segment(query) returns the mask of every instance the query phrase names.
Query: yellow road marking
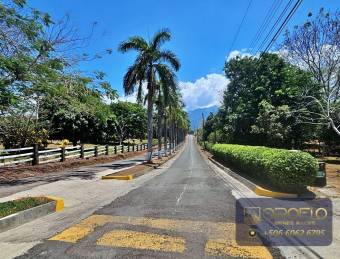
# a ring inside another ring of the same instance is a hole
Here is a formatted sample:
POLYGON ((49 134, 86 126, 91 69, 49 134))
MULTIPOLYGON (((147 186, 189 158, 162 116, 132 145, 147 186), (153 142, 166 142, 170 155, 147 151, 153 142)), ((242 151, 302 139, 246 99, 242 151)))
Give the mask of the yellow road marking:
POLYGON ((104 225, 109 222, 111 221, 111 216, 101 215, 93 215, 89 217, 80 222, 80 223, 73 226, 56 235, 49 239, 50 240, 54 240, 66 242, 75 243, 79 240, 85 237, 90 233, 93 232, 96 227, 104 225))
POLYGON ((210 240, 206 243, 205 250, 206 253, 213 256, 228 256, 244 258, 250 258, 271 259, 272 257, 268 250, 265 247, 261 246, 240 246, 233 240, 228 240, 218 239, 216 240, 210 240))
MULTIPOLYGON (((55 240, 74 243, 84 238, 96 229, 96 227, 105 225, 107 223, 127 224, 129 225, 140 226, 177 232, 181 232, 196 233, 206 235, 208 239, 205 248, 205 252, 210 255, 216 256, 220 255, 225 256, 260 258, 273 258, 265 246, 238 246, 235 240, 235 223, 200 221, 181 220, 158 218, 136 217, 120 216, 98 215, 92 215, 79 223, 67 229, 53 237, 49 240, 55 240)), ((185 249, 185 241, 183 238, 170 236, 124 230, 116 230, 106 234, 96 242, 99 245, 103 245, 121 247, 129 247, 139 249, 147 249, 177 252, 183 252, 185 249)))
POLYGON ((115 230, 110 232, 103 235, 97 242, 98 245, 127 248, 142 249, 146 249, 159 251, 170 252, 175 252, 182 253, 185 249, 185 240, 180 237, 174 237, 166 235, 162 235, 150 233, 139 232, 127 230, 115 230))
POLYGON ((58 212, 62 211, 64 208, 64 200, 61 198, 53 196, 44 196, 47 198, 56 202, 56 206, 55 211, 58 212))
POLYGON ((160 229, 174 231, 194 233, 203 233, 215 238, 225 238, 226 236, 230 236, 230 233, 234 233, 235 229, 235 225, 232 223, 217 222, 201 221, 179 220, 170 219, 162 218, 138 217, 116 216, 111 216, 111 223, 125 224, 143 226, 160 229))

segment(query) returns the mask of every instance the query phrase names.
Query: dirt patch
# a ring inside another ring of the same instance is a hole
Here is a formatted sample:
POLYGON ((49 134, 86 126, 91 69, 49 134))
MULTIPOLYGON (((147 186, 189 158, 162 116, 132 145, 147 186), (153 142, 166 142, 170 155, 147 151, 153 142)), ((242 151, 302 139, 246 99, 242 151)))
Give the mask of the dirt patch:
POLYGON ((323 194, 327 193, 328 196, 336 197, 340 197, 340 158, 335 158, 328 157, 326 158, 319 159, 322 161, 326 161, 326 166, 327 186, 322 188, 313 187, 312 189, 323 194))
POLYGON ((14 167, 4 167, 0 168, 0 183, 4 183, 10 181, 21 179, 34 176, 41 176, 50 173, 55 173, 67 170, 68 169, 79 168, 77 167, 92 165, 100 163, 106 163, 124 159, 132 157, 146 153, 146 151, 140 151, 136 152, 132 152, 114 155, 102 156, 97 157, 93 157, 86 159, 70 159, 63 162, 58 162, 39 165, 34 166, 28 165, 21 165, 14 167))

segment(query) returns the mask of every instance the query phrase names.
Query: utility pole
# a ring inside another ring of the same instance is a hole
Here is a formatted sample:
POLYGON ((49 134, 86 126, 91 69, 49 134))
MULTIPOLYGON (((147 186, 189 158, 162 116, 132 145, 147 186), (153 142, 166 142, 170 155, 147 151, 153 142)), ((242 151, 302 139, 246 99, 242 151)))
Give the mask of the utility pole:
POLYGON ((203 146, 205 150, 206 148, 206 146, 204 136, 204 128, 205 124, 204 115, 202 112, 202 136, 203 146))

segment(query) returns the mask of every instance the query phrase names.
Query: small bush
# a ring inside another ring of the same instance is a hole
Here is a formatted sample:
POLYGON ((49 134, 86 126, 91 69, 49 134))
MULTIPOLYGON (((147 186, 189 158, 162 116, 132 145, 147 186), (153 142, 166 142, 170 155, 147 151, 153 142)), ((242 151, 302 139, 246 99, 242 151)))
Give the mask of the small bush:
POLYGON ((63 139, 60 144, 61 147, 65 147, 69 145, 70 143, 71 142, 67 139, 63 139))
POLYGON ((210 149, 214 156, 223 162, 242 172, 258 179, 262 182, 271 185, 277 190, 298 192, 303 190, 315 180, 316 174, 318 168, 317 161, 309 154, 304 152, 270 148, 266 147, 222 144, 215 144, 210 149))

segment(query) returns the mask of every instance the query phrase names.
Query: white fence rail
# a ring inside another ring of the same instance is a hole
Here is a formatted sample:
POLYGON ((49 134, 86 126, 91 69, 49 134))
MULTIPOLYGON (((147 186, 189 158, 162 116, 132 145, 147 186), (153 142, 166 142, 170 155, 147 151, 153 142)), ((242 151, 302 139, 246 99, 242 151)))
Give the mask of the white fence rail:
POLYGON ((66 160, 71 158, 76 159, 83 159, 105 155, 116 154, 128 152, 139 151, 147 149, 147 144, 141 144, 137 145, 117 145, 111 146, 107 145, 103 146, 96 146, 89 148, 85 148, 81 145, 77 146, 57 148, 44 150, 39 150, 38 145, 34 145, 31 147, 8 149, 0 150, 0 167, 11 166, 16 166, 22 164, 30 164, 35 165, 56 162, 63 162, 66 160))

